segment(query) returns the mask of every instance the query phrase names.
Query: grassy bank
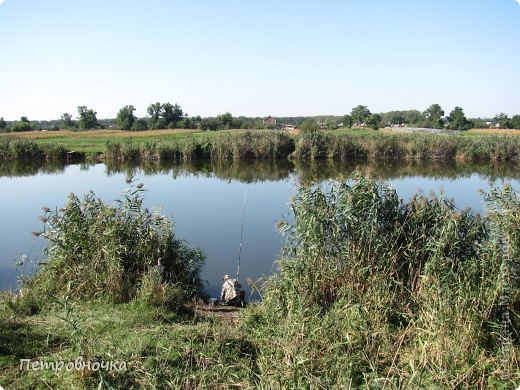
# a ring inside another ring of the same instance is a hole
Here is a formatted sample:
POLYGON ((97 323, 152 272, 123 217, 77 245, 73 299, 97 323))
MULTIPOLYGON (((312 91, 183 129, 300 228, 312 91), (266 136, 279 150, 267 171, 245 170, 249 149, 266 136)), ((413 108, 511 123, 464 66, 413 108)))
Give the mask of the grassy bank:
POLYGON ((508 187, 491 189, 485 197, 488 212, 485 217, 458 210, 449 200, 418 195, 405 204, 392 190, 359 176, 350 185, 337 183, 326 188, 301 186, 291 205, 291 218, 278 226, 286 238, 286 247, 279 261, 279 273, 259 283, 263 302, 253 304, 236 315, 220 316, 196 304, 182 290, 194 291, 192 283, 183 278, 159 282, 148 272, 152 266, 150 252, 142 249, 158 240, 174 276, 186 275, 186 270, 176 273, 177 268, 198 254, 176 244, 165 221, 140 210, 138 188, 114 208, 107 208, 87 194, 82 203, 71 198, 63 211, 52 212, 43 220, 55 228, 43 231, 57 247, 51 250, 50 266, 25 285, 23 297, 4 296, 0 303, 0 385, 11 389, 56 388, 316 388, 514 388, 520 382, 517 345, 520 297, 514 281, 520 244, 520 197, 508 187), (47 366, 53 361, 74 362, 79 355, 88 362, 127 361, 126 370, 51 370, 47 366), (47 362, 46 369, 20 370, 20 358, 47 362), (112 263, 120 264, 134 283, 112 283, 126 279, 112 263))
POLYGON ((214 132, 176 131, 155 131, 131 133, 118 131, 103 131, 63 134, 55 132, 23 134, 21 139, 4 135, 0 140, 0 159, 46 159, 67 158, 67 151, 74 151, 87 156, 109 160, 156 160, 173 159, 177 160, 204 159, 226 160, 235 159, 280 159, 307 160, 328 158, 333 159, 407 159, 477 161, 520 161, 520 137, 504 135, 482 135, 470 137, 463 135, 451 135, 447 136, 416 134, 394 134, 390 132, 372 132, 367 130, 333 131, 321 131, 311 134, 291 134, 281 131, 228 131, 214 132))

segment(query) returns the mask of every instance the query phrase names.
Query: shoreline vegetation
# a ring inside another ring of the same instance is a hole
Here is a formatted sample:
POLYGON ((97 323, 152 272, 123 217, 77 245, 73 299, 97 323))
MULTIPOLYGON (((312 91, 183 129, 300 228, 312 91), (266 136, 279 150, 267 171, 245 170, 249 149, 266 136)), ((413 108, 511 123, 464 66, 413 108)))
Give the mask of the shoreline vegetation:
POLYGON ((469 131, 462 135, 401 134, 384 131, 359 130, 337 131, 312 130, 295 133, 282 130, 233 130, 214 132, 203 132, 192 130, 170 130, 135 132, 97 130, 81 132, 35 132, 15 134, 1 134, 0 139, 0 160, 32 159, 51 160, 68 160, 77 159, 113 161, 189 160, 200 159, 225 160, 256 159, 282 159, 299 160, 332 159, 346 160, 353 159, 379 160, 384 159, 403 159, 457 161, 520 161, 520 136, 499 134, 489 135, 483 131, 469 131))
POLYGON ((49 242, 49 259, 34 277, 22 281, 23 295, 2 294, 0 298, 0 385, 12 389, 61 388, 379 388, 514 388, 520 379, 517 343, 520 293, 516 286, 517 261, 520 248, 520 197, 510 186, 492 187, 483 196, 488 211, 483 217, 468 210, 461 211, 447 198, 418 194, 405 202, 392 189, 356 173, 351 184, 333 183, 325 189, 310 184, 301 186, 291 203, 289 214, 277 227, 286 240, 277 273, 259 281, 247 281, 263 298, 231 316, 219 315, 196 301, 203 294, 199 274, 205 255, 176 238, 171 221, 142 207, 144 188, 129 178, 130 188, 122 198, 109 205, 90 192, 81 199, 71 193, 64 208, 44 209, 42 231, 36 232, 49 242), (56 362, 76 362, 81 355, 81 362, 97 363, 97 370, 88 368, 56 370, 56 362), (157 255, 162 257, 169 276, 161 279, 153 265, 157 255), (105 362, 125 362, 125 370, 108 370, 105 362), (30 359, 32 365, 21 368, 20 359, 30 359))

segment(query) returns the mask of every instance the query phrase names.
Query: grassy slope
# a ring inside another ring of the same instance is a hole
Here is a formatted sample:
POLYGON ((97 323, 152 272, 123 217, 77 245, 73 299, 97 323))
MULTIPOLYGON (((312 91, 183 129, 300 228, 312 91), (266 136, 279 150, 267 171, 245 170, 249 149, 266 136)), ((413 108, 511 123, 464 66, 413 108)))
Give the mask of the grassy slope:
MULTIPOLYGON (((181 316, 164 309, 135 304, 123 304, 119 305, 85 303, 74 305, 69 313, 67 308, 63 307, 47 313, 33 316, 12 318, 0 315, 0 386, 11 389, 54 388, 92 388, 104 381, 106 388, 149 388, 164 387, 185 388, 207 388, 219 384, 235 385, 246 382, 254 382, 255 348, 246 341, 234 321, 225 321, 211 313, 181 316), (128 367, 126 372, 108 371, 101 375, 97 372, 61 370, 55 374, 52 370, 20 370, 20 359, 30 358, 34 361, 73 361, 80 355, 86 360, 127 361, 128 367)), ((3 314, 8 314, 3 307, 3 314)))
MULTIPOLYGON (((41 144, 51 143, 64 145, 67 150, 80 152, 93 153, 103 153, 106 149, 105 145, 107 141, 131 142, 138 144, 147 142, 160 140, 166 144, 170 141, 189 138, 210 137, 216 137, 226 132, 235 132, 244 130, 233 130, 213 132, 209 131, 174 129, 167 130, 157 130, 133 132, 114 130, 74 131, 69 131, 65 130, 56 132, 50 131, 42 132, 38 131, 21 133, 0 133, 0 137, 7 137, 33 140, 41 144)), ((473 137, 484 137, 490 135, 520 135, 520 130, 484 129, 473 129, 463 133, 464 136, 473 137)), ((369 129, 342 129, 344 130, 324 131, 327 133, 341 135, 361 135, 374 134, 375 132, 369 129)), ((387 134, 397 134, 390 129, 381 129, 378 133, 387 134)), ((293 131, 292 134, 297 134, 297 131, 293 131)))

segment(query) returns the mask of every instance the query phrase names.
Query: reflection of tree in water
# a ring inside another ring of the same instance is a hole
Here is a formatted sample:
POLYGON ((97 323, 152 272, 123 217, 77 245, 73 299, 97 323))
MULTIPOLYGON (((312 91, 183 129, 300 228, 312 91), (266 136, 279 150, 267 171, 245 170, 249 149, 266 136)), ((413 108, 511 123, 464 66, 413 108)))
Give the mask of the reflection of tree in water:
MULTIPOLYGON (((246 183, 286 180, 291 174, 297 176, 300 183, 305 184, 331 179, 342 180, 352 176, 353 171, 358 171, 364 175, 379 180, 393 179, 418 176, 437 179, 446 178, 456 179, 470 176, 476 173, 494 180, 499 178, 512 179, 520 179, 520 162, 501 163, 488 161, 487 163, 467 163, 455 161, 395 160, 388 159, 375 161, 359 160, 341 160, 321 159, 312 161, 266 160, 251 159, 247 160, 200 160, 181 162, 171 160, 153 161, 105 161, 105 172, 107 176, 122 174, 129 176, 137 174, 147 175, 166 174, 175 178, 188 175, 218 178, 224 180, 236 180, 246 183)), ((0 176, 7 177, 33 176, 39 174, 62 174, 68 165, 62 161, 14 160, 0 162, 0 176)), ((81 163, 80 170, 87 170, 95 164, 81 163)))
POLYGON ((277 181, 286 179, 294 171, 294 164, 287 160, 259 160, 255 159, 247 160, 199 160, 201 159, 183 162, 173 161, 147 161, 137 164, 134 162, 118 162, 114 161, 106 163, 106 171, 107 175, 124 173, 126 175, 133 175, 137 173, 148 175, 163 174, 171 174, 174 179, 178 177, 187 176, 213 177, 225 180, 237 180, 241 182, 248 183, 267 181, 277 181))
POLYGON ((306 184, 331 179, 340 181, 351 177, 355 170, 366 176, 378 180, 396 179, 410 177, 421 177, 439 179, 448 178, 455 179, 468 177, 476 173, 488 177, 491 181, 498 178, 515 179, 520 179, 519 163, 501 163, 497 162, 479 163, 466 163, 454 161, 396 160, 391 159, 375 161, 360 160, 342 161, 328 159, 324 160, 306 161, 295 162, 295 170, 301 184, 306 184))
POLYGON ((46 162, 42 162, 41 160, 21 160, 0 161, 0 177, 14 177, 33 176, 39 174, 58 174, 63 173, 67 165, 63 160, 50 160, 46 162))

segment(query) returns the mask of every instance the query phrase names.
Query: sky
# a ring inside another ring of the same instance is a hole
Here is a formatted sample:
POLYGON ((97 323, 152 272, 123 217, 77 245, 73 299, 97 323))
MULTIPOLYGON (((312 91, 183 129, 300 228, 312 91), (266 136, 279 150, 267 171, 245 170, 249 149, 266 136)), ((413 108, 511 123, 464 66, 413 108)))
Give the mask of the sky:
POLYGON ((520 113, 520 0, 326 0, 322 1, 292 0, 184 0, 149 0, 145 1, 111 0, 0 0, 0 117, 12 121, 26 115, 30 120, 58 119, 65 112, 77 117, 77 106, 84 105, 96 111, 98 118, 114 118, 121 107, 132 104, 138 116, 146 116, 146 107, 155 102, 179 104, 188 115, 213 116, 227 112, 237 116, 300 116, 348 114, 357 105, 365 105, 373 112, 415 109, 423 111, 434 103, 440 104, 447 114, 456 106, 462 107, 467 117, 492 117, 502 112, 512 116, 520 113))

